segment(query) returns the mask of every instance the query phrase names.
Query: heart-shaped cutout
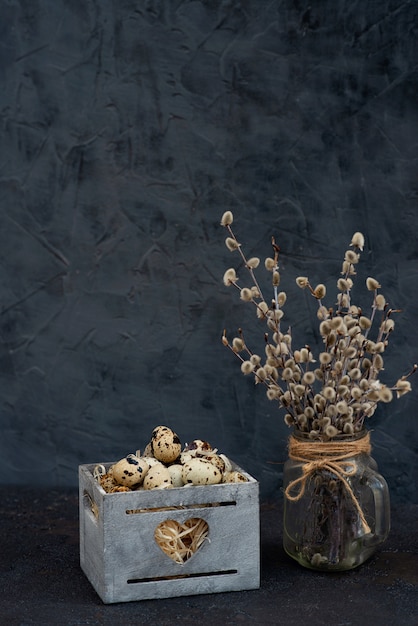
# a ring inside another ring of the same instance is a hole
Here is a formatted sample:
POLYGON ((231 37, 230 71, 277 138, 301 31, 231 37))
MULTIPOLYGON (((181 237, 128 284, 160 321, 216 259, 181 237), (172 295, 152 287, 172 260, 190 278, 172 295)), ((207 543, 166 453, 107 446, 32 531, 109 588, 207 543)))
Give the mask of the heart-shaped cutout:
POLYGON ((206 521, 201 518, 189 518, 183 524, 171 519, 161 522, 156 528, 154 534, 155 541, 162 551, 176 563, 183 564, 198 551, 208 536, 209 531, 209 527, 206 521))

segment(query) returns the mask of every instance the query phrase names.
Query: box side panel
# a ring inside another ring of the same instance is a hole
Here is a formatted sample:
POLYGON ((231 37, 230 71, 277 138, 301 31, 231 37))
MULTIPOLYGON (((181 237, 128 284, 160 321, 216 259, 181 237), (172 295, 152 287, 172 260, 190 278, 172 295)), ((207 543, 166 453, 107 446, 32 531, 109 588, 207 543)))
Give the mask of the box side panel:
POLYGON ((94 480, 89 473, 80 468, 79 473, 79 516, 80 538, 80 565, 83 571, 96 591, 102 599, 105 594, 104 571, 104 541, 103 498, 102 494, 97 492, 94 480))

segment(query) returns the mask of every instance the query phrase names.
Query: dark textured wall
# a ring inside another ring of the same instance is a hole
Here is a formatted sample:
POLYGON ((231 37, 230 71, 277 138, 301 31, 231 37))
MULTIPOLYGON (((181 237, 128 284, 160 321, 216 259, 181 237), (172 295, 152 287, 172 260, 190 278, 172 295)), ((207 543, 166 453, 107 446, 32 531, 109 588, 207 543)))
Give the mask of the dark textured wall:
MULTIPOLYGON (((261 481, 263 495, 279 492, 288 432, 281 413, 242 375, 233 357, 220 343, 221 332, 254 323, 251 311, 221 284, 223 271, 237 259, 226 250, 219 220, 224 210, 233 209, 239 235, 249 254, 269 255, 272 234, 282 249, 282 285, 289 294, 287 317, 299 344, 317 341, 314 303, 293 285, 300 272, 333 289, 343 253, 355 229, 367 234, 361 274, 377 276, 391 305, 402 309, 386 360, 385 382, 392 382, 417 360, 418 26, 418 2, 395 0, 281 0, 5 0, 1 3, 0 70, 1 151, 0 318, 1 482, 15 484, 76 485, 78 463, 112 460, 145 445, 154 426, 165 423, 175 429, 183 441, 203 437, 241 463, 261 481)), ((417 472, 416 379, 413 393, 379 409, 372 420, 375 455, 396 499, 416 498, 417 472)))

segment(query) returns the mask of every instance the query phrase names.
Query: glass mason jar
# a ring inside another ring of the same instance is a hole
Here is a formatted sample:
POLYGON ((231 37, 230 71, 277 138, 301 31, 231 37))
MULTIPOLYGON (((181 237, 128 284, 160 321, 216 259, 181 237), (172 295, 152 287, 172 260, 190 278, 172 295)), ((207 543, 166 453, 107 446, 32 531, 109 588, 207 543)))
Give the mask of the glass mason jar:
POLYGON ((338 452, 335 451, 334 440, 325 443, 312 441, 307 434, 296 431, 289 440, 289 457, 284 466, 284 516, 283 543, 286 553, 307 568, 325 571, 342 571, 352 569, 366 561, 387 538, 390 528, 390 506, 389 493, 386 481, 378 472, 376 462, 370 455, 369 434, 365 431, 349 437, 340 438, 336 443, 338 452))

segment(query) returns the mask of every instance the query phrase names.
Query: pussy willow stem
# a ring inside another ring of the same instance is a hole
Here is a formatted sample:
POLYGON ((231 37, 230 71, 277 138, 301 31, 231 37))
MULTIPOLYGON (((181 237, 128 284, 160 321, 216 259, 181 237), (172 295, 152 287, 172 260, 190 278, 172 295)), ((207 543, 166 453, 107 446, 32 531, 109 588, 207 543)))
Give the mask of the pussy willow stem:
POLYGON ((253 269, 248 265, 248 261, 241 248, 241 246, 231 228, 229 224, 226 227, 230 235, 233 239, 237 245, 238 251, 246 267, 250 274, 254 284, 258 291, 262 300, 265 301, 265 300, 258 282, 255 276, 253 269))

